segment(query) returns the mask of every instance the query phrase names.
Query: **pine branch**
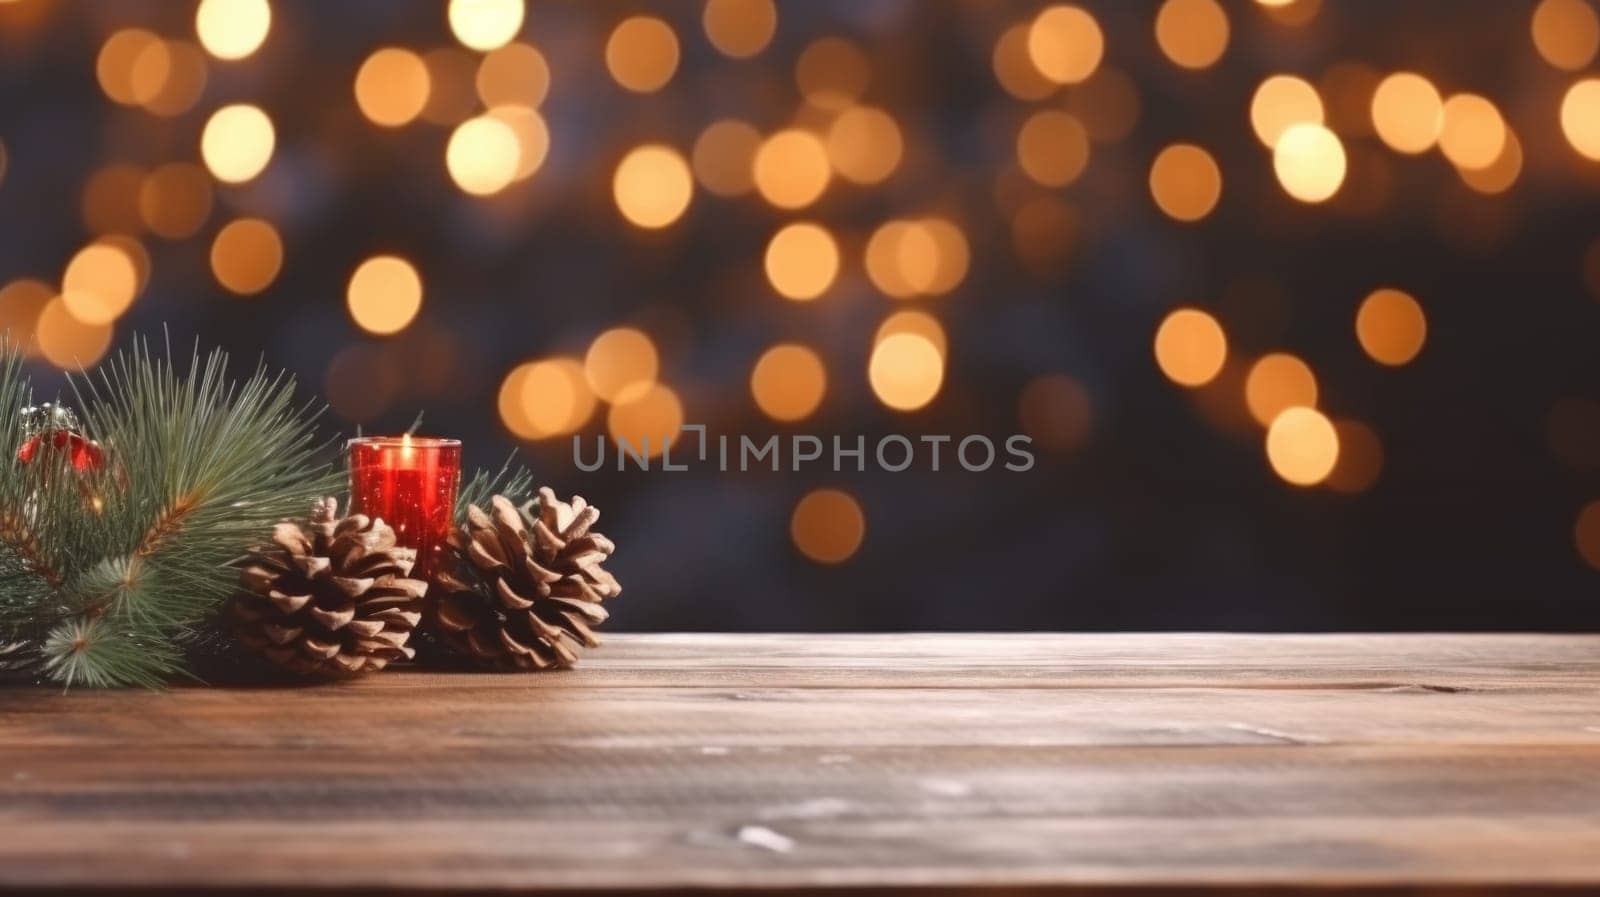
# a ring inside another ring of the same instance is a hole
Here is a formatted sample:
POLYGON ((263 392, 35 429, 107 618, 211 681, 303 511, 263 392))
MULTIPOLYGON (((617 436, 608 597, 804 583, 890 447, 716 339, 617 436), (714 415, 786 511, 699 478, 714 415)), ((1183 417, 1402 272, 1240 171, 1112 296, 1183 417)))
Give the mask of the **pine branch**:
POLYGON ((497 494, 504 495, 518 506, 532 498, 534 486, 533 477, 525 467, 513 464, 517 453, 513 452, 495 473, 483 468, 476 470, 471 478, 460 487, 454 515, 458 520, 464 516, 469 505, 487 507, 492 497, 497 494))

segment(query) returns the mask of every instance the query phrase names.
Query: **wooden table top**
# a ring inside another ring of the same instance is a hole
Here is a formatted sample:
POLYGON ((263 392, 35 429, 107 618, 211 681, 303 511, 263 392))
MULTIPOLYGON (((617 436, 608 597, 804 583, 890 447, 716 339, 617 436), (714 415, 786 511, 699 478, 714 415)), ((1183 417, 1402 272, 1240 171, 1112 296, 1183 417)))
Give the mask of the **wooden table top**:
POLYGON ((181 688, 165 693, 0 689, 0 887, 205 888, 219 886, 432 891, 710 887, 779 889, 910 888, 1243 888, 1449 886, 1453 889, 1600 887, 1600 636, 1519 636, 952 635, 617 635, 572 673, 515 676, 392 672, 344 684, 261 689, 181 688))

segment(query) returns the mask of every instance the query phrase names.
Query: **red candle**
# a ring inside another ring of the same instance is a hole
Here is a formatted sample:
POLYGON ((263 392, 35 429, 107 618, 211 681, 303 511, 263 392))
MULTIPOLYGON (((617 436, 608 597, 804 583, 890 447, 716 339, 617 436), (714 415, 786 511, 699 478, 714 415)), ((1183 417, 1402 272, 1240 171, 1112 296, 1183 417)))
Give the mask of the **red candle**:
POLYGON ((349 440, 351 511, 382 519, 394 528, 400 545, 417 549, 418 560, 411 577, 427 578, 435 568, 437 557, 454 522, 454 507, 459 486, 461 443, 457 440, 414 437, 407 435, 396 437, 363 437, 349 440))

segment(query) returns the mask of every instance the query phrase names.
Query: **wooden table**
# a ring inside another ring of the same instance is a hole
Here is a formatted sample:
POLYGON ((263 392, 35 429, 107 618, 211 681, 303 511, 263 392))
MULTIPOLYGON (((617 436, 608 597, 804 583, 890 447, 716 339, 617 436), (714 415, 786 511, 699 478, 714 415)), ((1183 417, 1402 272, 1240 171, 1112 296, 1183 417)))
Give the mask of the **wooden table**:
POLYGON ((165 693, 0 689, 0 885, 172 889, 223 885, 309 889, 534 890, 674 887, 835 888, 1229 888, 1453 886, 1456 890, 1600 885, 1600 636, 1515 636, 957 635, 615 636, 573 673, 511 676, 394 672, 345 684, 253 690, 182 688, 165 693))

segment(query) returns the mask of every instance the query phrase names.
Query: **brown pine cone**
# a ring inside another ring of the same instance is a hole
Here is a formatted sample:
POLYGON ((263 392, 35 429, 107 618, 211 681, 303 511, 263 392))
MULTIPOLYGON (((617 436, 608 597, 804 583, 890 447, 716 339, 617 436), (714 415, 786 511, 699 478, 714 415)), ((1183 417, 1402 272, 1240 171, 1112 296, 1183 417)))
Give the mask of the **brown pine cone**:
POLYGON ((237 638, 279 666, 304 674, 341 675, 381 670, 392 660, 412 657, 415 650, 406 644, 421 618, 426 581, 407 578, 415 561, 415 550, 397 546, 393 529, 382 521, 359 514, 338 519, 336 498, 319 500, 307 525, 287 522, 275 526, 272 543, 251 555, 240 573, 242 592, 231 605, 237 638))
POLYGON ((474 505, 468 507, 466 523, 450 535, 448 563, 433 579, 432 625, 445 642, 486 666, 515 670, 538 670, 575 665, 579 648, 600 645, 593 628, 610 616, 601 603, 621 593, 619 582, 600 565, 615 551, 612 541, 591 529, 600 512, 577 495, 570 503, 559 501, 551 489, 540 488, 537 501, 519 508, 502 495, 493 496, 488 514, 474 505))

